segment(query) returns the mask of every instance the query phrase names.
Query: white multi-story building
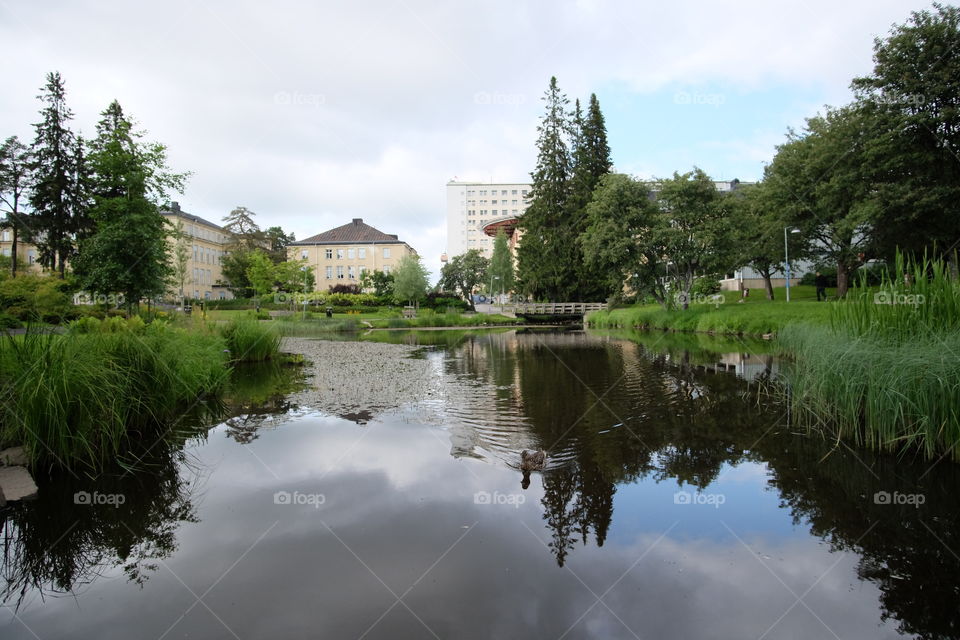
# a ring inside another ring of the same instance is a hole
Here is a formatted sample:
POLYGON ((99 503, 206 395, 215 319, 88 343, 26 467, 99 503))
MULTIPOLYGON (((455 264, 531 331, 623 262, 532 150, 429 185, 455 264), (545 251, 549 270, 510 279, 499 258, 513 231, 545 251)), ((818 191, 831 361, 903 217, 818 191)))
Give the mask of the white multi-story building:
POLYGON ((527 197, 532 187, 527 183, 491 183, 455 181, 447 182, 447 254, 451 256, 460 255, 470 249, 479 249, 487 258, 492 255, 493 238, 483 232, 483 227, 496 220, 521 216, 529 205, 527 197))

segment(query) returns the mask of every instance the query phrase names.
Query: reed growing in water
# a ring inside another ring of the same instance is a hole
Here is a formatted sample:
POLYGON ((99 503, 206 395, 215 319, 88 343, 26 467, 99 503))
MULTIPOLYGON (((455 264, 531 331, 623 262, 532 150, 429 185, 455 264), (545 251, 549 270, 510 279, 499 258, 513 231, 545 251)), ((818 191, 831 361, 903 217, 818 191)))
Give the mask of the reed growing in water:
POLYGON ((898 255, 893 276, 885 279, 879 289, 856 288, 846 300, 833 306, 829 327, 798 324, 786 326, 777 337, 782 349, 796 359, 785 378, 789 400, 797 418, 806 424, 824 426, 836 431, 837 435, 874 448, 892 451, 921 450, 928 458, 948 453, 960 461, 960 355, 960 284, 951 274, 947 262, 936 260, 907 261, 898 255))

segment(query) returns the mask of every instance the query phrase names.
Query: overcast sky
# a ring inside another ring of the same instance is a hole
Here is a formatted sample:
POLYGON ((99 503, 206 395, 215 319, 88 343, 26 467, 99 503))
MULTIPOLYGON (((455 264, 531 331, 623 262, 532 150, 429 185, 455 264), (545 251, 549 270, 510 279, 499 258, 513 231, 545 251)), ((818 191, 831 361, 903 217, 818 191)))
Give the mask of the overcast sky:
POLYGON ((871 71, 872 40, 929 4, 891 0, 715 3, 711 2, 428 2, 409 0, 363 2, 71 2, 12 0, 0 3, 0 50, 5 61, 0 105, 4 136, 15 134, 31 141, 40 103, 35 98, 47 72, 58 69, 64 76, 77 130, 91 136, 99 114, 114 97, 149 133, 149 138, 167 144, 173 168, 194 173, 184 194, 176 197, 185 210, 217 222, 238 204, 255 211, 262 227, 278 225, 302 238, 359 218, 412 244, 435 273, 445 244, 445 183, 451 179, 526 181, 533 166, 540 98, 552 74, 571 99, 596 92, 605 115, 616 168, 642 177, 663 176, 698 165, 717 179, 756 180, 789 126, 797 127, 824 105, 848 101, 850 78, 871 71))

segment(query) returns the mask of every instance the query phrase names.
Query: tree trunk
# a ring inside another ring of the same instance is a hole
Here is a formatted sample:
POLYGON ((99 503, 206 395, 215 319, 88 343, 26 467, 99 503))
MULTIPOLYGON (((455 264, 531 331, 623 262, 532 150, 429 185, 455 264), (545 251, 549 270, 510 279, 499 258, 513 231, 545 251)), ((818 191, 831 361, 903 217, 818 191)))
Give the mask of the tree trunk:
POLYGON ((773 290, 771 278, 772 274, 770 270, 761 270, 760 272, 762 277, 764 281, 764 287, 766 292, 766 296, 767 300, 771 301, 775 300, 774 290, 773 290))
POLYGON ((12 227, 12 257, 11 274, 14 279, 17 274, 18 244, 18 228, 15 218, 12 227))
POLYGON ((844 298, 849 288, 849 266, 842 260, 838 260, 837 265, 837 283, 836 298, 844 298))

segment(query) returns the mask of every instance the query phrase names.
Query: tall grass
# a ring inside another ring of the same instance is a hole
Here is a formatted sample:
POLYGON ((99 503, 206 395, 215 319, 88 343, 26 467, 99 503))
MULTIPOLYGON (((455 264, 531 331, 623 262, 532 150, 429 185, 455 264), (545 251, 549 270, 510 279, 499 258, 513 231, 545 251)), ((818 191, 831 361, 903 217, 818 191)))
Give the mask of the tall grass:
POLYGON ((282 336, 280 331, 274 329, 271 323, 262 323, 254 317, 243 317, 231 321, 219 330, 226 340, 231 360, 238 362, 264 361, 273 358, 278 354, 282 336))
POLYGON ((585 320, 588 326, 596 328, 652 329, 737 335, 759 336, 778 332, 791 323, 806 322, 817 324, 829 322, 829 304, 803 301, 795 301, 788 304, 740 304, 727 302, 719 304, 694 304, 685 310, 667 310, 658 305, 647 305, 590 313, 585 320))
POLYGON ((86 320, 84 326, 64 335, 30 332, 21 336, 7 336, 0 340, 0 438, 4 444, 24 444, 33 464, 98 469, 130 447, 137 440, 151 440, 163 425, 204 394, 218 392, 229 375, 223 341, 218 336, 180 331, 160 322, 123 329, 113 320, 109 326, 95 326, 86 320))
POLYGON ((782 349, 796 358, 785 379, 791 405, 800 422, 834 429, 837 435, 873 448, 894 451, 918 449, 930 457, 948 452, 960 461, 960 283, 950 277, 949 266, 942 261, 921 260, 910 263, 898 255, 892 277, 885 278, 879 290, 860 287, 850 292, 847 299, 833 306, 828 326, 789 325, 777 337, 782 349))

